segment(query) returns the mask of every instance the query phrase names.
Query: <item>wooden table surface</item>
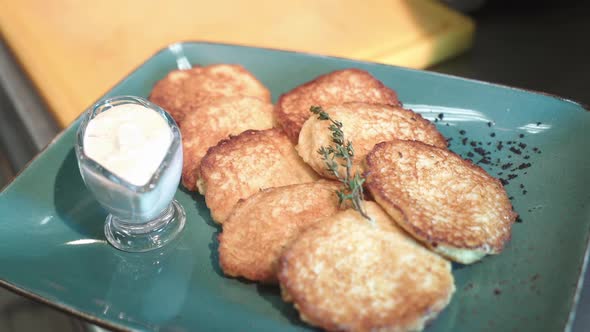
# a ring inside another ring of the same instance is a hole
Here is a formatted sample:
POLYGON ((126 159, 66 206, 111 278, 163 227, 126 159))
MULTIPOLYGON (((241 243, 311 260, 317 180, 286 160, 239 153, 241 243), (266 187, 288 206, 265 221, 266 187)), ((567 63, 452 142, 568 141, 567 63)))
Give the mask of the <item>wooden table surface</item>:
POLYGON ((56 0, 0 0, 0 32, 30 77, 59 123, 64 127, 118 81, 159 49, 175 42, 189 40, 203 40, 310 52, 419 68, 435 63, 469 47, 474 29, 472 21, 432 0, 303 0, 292 2, 258 0, 242 1, 218 0, 214 1, 188 0, 158 1, 154 0, 98 1, 56 0))

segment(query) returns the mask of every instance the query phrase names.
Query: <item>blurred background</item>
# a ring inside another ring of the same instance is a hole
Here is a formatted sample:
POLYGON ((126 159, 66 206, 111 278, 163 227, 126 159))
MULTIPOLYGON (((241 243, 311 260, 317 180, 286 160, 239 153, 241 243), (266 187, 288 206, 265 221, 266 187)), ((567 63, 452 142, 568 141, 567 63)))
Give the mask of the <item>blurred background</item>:
MULTIPOLYGON (((304 51, 379 62, 422 69, 555 94, 590 105, 590 93, 586 79, 590 79, 590 48, 587 35, 590 31, 590 1, 427 0, 389 1, 373 0, 368 2, 343 0, 303 1, 292 4, 254 0, 246 2, 225 1, 119 1, 29 0, 18 1, 0 0, 0 188, 7 184, 60 130, 68 125, 88 106, 157 50, 173 42, 185 40, 205 40, 304 51)), ((0 331, 97 331, 101 329, 0 288, 0 331)), ((573 331, 590 331, 590 287, 586 287, 582 295, 573 331)))

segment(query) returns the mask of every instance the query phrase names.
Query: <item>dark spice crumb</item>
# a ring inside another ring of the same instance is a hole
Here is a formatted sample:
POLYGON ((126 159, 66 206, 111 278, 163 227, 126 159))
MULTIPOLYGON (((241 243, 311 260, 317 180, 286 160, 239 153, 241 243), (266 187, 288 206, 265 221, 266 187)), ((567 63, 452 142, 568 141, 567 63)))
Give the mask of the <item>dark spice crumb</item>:
POLYGON ((491 127, 493 123, 492 122, 488 122, 487 125, 489 127, 491 127))
POLYGON ((489 146, 491 145, 491 142, 487 142, 486 145, 489 146))
POLYGON ((535 152, 537 152, 539 149, 536 147, 535 146, 532 150, 535 152))
POLYGON ((495 137, 496 135, 496 134, 492 132, 490 135, 491 137, 495 137))
POLYGON ((508 155, 508 158, 512 158, 512 155, 508 155))
POLYGON ((523 134, 519 134, 519 138, 524 138, 525 135, 523 134))
POLYGON ((501 294, 501 290, 497 288, 495 289, 494 290, 494 294, 496 295, 500 295, 501 294))
POLYGON ((480 147, 478 147, 474 149, 474 153, 475 152, 480 155, 483 156, 487 155, 489 153, 486 150, 480 147))
POLYGON ((518 168, 518 169, 522 170, 523 169, 529 168, 531 165, 531 163, 523 163, 519 165, 518 168))
POLYGON ((509 199, 509 200, 513 200, 514 198, 514 196, 510 196, 509 199))
POLYGON ((434 121, 436 123, 440 120, 437 118, 435 118, 434 121))
POLYGON ((502 141, 499 141, 496 147, 498 151, 502 150, 503 146, 502 141))
POLYGON ((518 146, 523 149, 527 147, 527 144, 523 143, 519 143, 518 146))
POLYGON ((481 147, 482 143, 483 142, 478 142, 478 146, 479 144, 481 147))
POLYGON ((524 195, 525 195, 529 192, 527 190, 523 190, 522 193, 524 195))
POLYGON ((465 135, 466 133, 466 131, 464 130, 460 130, 459 132, 461 135, 465 135))
POLYGON ((509 174, 508 176, 508 180, 513 180, 513 179, 518 177, 518 175, 516 174, 509 174))
POLYGON ((519 149, 514 147, 511 147, 509 150, 514 153, 518 155, 520 155, 522 152, 523 151, 519 149))
POLYGON ((463 138, 462 140, 462 144, 465 145, 466 145, 468 139, 467 138, 463 138))
POLYGON ((524 172, 525 175, 529 173, 528 172, 524 172))
POLYGON ((503 185, 505 186, 509 184, 509 182, 503 178, 501 178, 499 179, 502 184, 503 185))
POLYGON ((537 122, 536 125, 539 126, 543 123, 540 122, 537 122))
POLYGON ((443 120, 444 116, 444 114, 443 113, 439 113, 438 115, 438 119, 441 120, 443 120))
POLYGON ((480 159, 477 163, 490 164, 489 158, 488 160, 485 156, 484 158, 480 159))
POLYGON ((515 222, 520 223, 524 222, 523 221, 520 216, 518 216, 515 221, 515 222))
POLYGON ((504 173, 502 172, 498 172, 497 175, 502 175, 504 173))
POLYGON ((472 152, 468 152, 467 155, 467 156, 471 158, 475 156, 474 155, 472 152))
POLYGON ((530 157, 529 155, 526 155, 522 158, 527 159, 531 158, 530 157))
POLYGON ((514 164, 512 163, 507 163, 505 164, 504 164, 500 167, 504 170, 505 170, 509 168, 514 164))
POLYGON ((446 126, 450 126, 450 124, 448 122, 444 125, 446 126))
POLYGON ((519 186, 522 190, 524 188, 524 184, 520 184, 519 186))
POLYGON ((475 141, 471 141, 470 144, 472 147, 476 147, 477 146, 477 142, 475 141))

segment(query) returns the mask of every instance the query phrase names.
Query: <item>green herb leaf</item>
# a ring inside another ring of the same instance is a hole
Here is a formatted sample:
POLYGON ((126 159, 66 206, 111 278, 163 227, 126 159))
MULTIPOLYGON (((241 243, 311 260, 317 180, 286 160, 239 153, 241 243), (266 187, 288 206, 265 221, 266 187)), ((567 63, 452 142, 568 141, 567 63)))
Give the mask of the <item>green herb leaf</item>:
POLYGON ((351 141, 346 141, 342 129, 343 124, 331 118, 328 113, 323 110, 321 106, 312 106, 309 111, 317 115, 319 120, 331 122, 328 128, 331 132, 331 139, 335 146, 329 146, 318 148, 317 153, 321 155, 326 165, 326 170, 335 176, 338 180, 344 184, 343 189, 336 191, 340 205, 348 204, 365 218, 371 221, 373 221, 367 214, 363 204, 364 197, 363 184, 366 181, 358 171, 353 175, 351 174, 353 165, 354 149, 351 141), (340 174, 340 166, 344 167, 346 171, 344 174, 340 174), (340 158, 340 163, 335 160, 340 158))

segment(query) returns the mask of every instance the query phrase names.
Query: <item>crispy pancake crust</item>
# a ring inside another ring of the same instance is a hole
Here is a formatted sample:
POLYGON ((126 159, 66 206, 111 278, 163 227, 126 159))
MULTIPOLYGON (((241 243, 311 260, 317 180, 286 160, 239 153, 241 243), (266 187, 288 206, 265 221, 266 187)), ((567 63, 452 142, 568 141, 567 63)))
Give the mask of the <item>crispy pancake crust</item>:
MULTIPOLYGON (((324 109, 334 119, 340 121, 343 125, 342 129, 345 139, 352 141, 355 155, 353 165, 355 171, 359 170, 366 155, 377 143, 391 140, 395 138, 400 139, 418 140, 442 148, 447 148, 447 142, 432 123, 413 111, 396 106, 371 104, 354 102, 334 106, 324 109)), ((333 145, 329 128, 330 122, 319 120, 316 116, 312 116, 304 124, 299 136, 298 153, 313 169, 321 175, 328 178, 335 178, 331 172, 327 170, 324 160, 317 152, 321 147, 333 145)), ((345 167, 340 167, 341 174, 345 173, 345 167)))
POLYGON ((376 220, 375 226, 352 210, 343 211, 324 219, 301 234, 281 257, 278 275, 284 299, 293 302, 303 320, 313 325, 332 331, 420 331, 427 322, 433 319, 449 303, 455 288, 450 262, 421 246, 402 230, 395 226, 393 220, 374 202, 365 202, 368 214, 376 220))
POLYGON ((205 195, 206 203, 210 210, 213 220, 219 223, 223 223, 229 215, 237 202, 241 199, 245 199, 257 192, 266 188, 283 186, 293 184, 311 182, 317 179, 316 173, 303 162, 285 134, 279 129, 258 130, 248 130, 236 136, 221 141, 215 146, 209 149, 201 161, 197 186, 201 194, 205 195))
POLYGON ((500 182, 489 175, 479 167, 449 151, 414 141, 395 140, 377 144, 373 150, 367 155, 365 168, 366 186, 376 200, 394 219, 404 229, 433 250, 455 261, 466 264, 473 263, 487 254, 498 254, 510 238, 511 227, 516 217, 506 193, 500 182))
POLYGON ((186 113, 198 111, 199 106, 213 98, 224 96, 249 96, 258 98, 264 101, 270 102, 270 91, 242 66, 233 64, 216 64, 207 66, 196 66, 187 70, 174 70, 170 72, 162 79, 155 84, 148 99, 160 106, 170 113, 177 123, 181 123, 186 113))
POLYGON ((304 230, 322 218, 329 216, 339 211, 338 201, 335 191, 341 187, 340 182, 320 180, 316 182, 265 189, 238 203, 232 213, 223 224, 223 231, 219 236, 219 262, 226 275, 236 277, 240 276, 252 280, 267 283, 277 283, 278 260, 284 249, 304 230))
POLYGON ((360 102, 399 105, 397 94, 367 72, 359 69, 344 69, 322 75, 311 81, 299 86, 292 90, 280 96, 275 108, 278 122, 293 143, 297 144, 300 130, 304 123, 310 116, 310 107, 316 105, 326 107, 347 102, 360 102))
POLYGON ((196 190, 197 175, 201 160, 209 148, 216 145, 221 140, 227 138, 231 135, 236 135, 248 129, 255 129, 260 130, 272 128, 275 123, 272 104, 253 97, 234 96, 230 97, 220 97, 208 103, 201 105, 199 111, 187 114, 182 121, 181 129, 183 146, 183 160, 182 183, 190 191, 196 190))

